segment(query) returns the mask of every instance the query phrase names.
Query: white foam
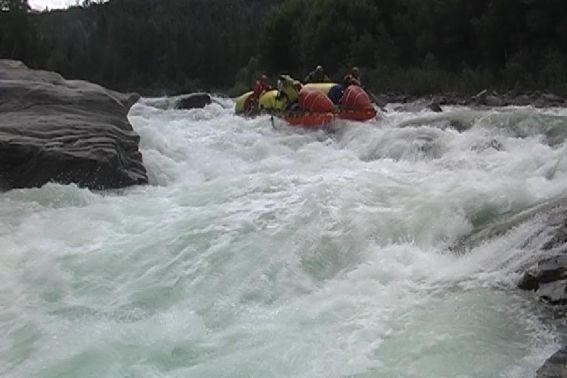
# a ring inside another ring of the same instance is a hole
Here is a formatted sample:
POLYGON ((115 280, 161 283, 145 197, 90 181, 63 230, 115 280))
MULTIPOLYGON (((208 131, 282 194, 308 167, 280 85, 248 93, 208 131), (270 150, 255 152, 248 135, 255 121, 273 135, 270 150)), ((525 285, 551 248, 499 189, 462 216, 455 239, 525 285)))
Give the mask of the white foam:
POLYGON ((220 99, 201 110, 170 110, 170 100, 144 100, 132 108, 130 119, 141 138, 141 148, 152 185, 119 192, 95 193, 74 186, 48 185, 40 189, 11 191, 0 197, 0 304, 0 326, 5 336, 0 343, 0 373, 16 376, 43 375, 121 375, 214 376, 338 376, 362 374, 377 376, 531 376, 556 344, 554 326, 541 320, 538 304, 514 291, 518 268, 534 257, 521 247, 524 236, 544 226, 536 219, 461 256, 452 255, 447 246, 498 216, 562 194, 567 183, 566 151, 559 126, 566 115, 555 110, 505 109, 485 112, 451 107, 446 114, 389 112, 369 124, 345 123, 334 133, 297 130, 263 117, 249 121, 232 115, 230 100, 220 99), (457 121, 464 125, 462 133, 449 126, 457 121))

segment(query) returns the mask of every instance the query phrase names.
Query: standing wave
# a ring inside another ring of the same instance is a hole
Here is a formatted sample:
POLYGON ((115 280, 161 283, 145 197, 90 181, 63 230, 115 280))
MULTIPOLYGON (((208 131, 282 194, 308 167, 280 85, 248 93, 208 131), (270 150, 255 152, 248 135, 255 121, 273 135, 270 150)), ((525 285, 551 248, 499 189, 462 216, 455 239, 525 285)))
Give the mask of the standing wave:
POLYGON ((118 191, 94 192, 74 186, 50 184, 41 188, 9 191, 0 198, 0 279, 0 326, 5 336, 0 343, 0 373, 9 376, 394 376, 398 377, 485 376, 529 377, 560 343, 560 333, 533 299, 513 290, 519 277, 518 267, 533 260, 533 251, 545 240, 546 221, 536 216, 518 222, 501 233, 471 244, 464 253, 455 253, 451 246, 482 228, 535 205, 564 197, 567 180, 565 136, 567 114, 552 109, 510 108, 494 110, 449 109, 442 114, 389 111, 371 123, 338 123, 332 132, 296 129, 264 116, 249 120, 232 115, 232 100, 218 99, 203 109, 174 110, 166 99, 144 99, 132 108, 129 119, 141 137, 141 148, 151 185, 118 191), (533 233, 541 237, 525 243, 533 233))

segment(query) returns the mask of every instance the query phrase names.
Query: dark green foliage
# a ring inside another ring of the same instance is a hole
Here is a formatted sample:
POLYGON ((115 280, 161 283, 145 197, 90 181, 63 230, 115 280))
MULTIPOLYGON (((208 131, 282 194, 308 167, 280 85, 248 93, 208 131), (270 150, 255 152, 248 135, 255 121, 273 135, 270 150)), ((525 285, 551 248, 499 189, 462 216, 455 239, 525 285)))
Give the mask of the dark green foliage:
MULTIPOLYGON (((31 66, 57 71, 69 78, 82 78, 121 90, 137 90, 145 93, 184 92, 202 89, 231 87, 240 68, 246 66, 259 49, 260 34, 264 28, 266 17, 278 0, 114 0, 107 2, 84 0, 80 6, 38 14, 23 12, 27 23, 32 24, 39 34, 35 36, 36 46, 24 49, 28 54, 11 54, 17 35, 32 35, 28 32, 21 32, 13 26, 7 27, 12 34, 4 38, 10 46, 0 46, 0 58, 18 58, 31 66)), ((16 12, 1 12, 2 17, 14 17, 16 12)))
POLYGON ((29 61, 35 60, 32 52, 36 50, 36 43, 37 39, 34 28, 30 24, 28 16, 29 9, 28 0, 0 0, 0 46, 1 56, 8 58, 29 61))
POLYGON ((0 57, 19 59, 34 67, 55 70, 70 78, 83 78, 120 90, 137 90, 145 93, 184 92, 196 90, 233 87, 234 92, 249 88, 260 73, 275 74, 285 72, 302 79, 316 64, 322 64, 337 81, 354 65, 361 66, 365 83, 376 91, 394 91, 418 94, 445 91, 473 92, 484 88, 503 89, 544 89, 567 93, 567 0, 245 0, 112 0, 108 2, 85 0, 79 5, 64 11, 30 13, 26 0, 0 0, 0 57))
POLYGON ((334 74, 344 74, 348 66, 357 65, 365 68, 366 82, 379 90, 403 91, 417 94, 449 90, 470 91, 484 88, 549 89, 567 93, 567 2, 562 0, 341 0, 289 0, 272 14, 265 38, 262 61, 269 69, 277 70, 285 68, 293 72, 306 72, 319 62, 334 74), (295 51, 294 59, 285 56, 295 51))

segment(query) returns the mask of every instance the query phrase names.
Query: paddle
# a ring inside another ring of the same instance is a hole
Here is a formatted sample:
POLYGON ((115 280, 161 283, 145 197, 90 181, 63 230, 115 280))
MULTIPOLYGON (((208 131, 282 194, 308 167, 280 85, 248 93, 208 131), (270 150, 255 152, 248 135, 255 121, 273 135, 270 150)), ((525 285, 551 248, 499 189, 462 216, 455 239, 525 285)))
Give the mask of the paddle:
POLYGON ((369 95, 373 103, 377 105, 380 110, 384 112, 387 112, 387 110, 384 105, 381 104, 381 102, 375 94, 369 90, 367 90, 365 89, 369 95))

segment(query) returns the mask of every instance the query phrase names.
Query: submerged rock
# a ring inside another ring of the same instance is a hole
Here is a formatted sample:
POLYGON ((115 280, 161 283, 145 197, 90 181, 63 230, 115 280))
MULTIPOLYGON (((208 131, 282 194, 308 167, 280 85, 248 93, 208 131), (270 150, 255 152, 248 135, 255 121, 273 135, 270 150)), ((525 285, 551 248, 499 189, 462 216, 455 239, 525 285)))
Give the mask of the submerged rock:
POLYGON ((490 107, 500 107, 505 105, 505 103, 503 99, 502 98, 495 95, 487 95, 484 100, 484 104, 490 107))
POLYGON ((432 101, 427 107, 429 109, 433 111, 434 112, 442 112, 442 109, 440 103, 436 101, 432 101))
POLYGON ((453 119, 449 120, 449 127, 459 132, 463 132, 471 128, 471 125, 456 119, 453 119))
POLYGON ((564 254, 545 259, 539 262, 525 273, 518 285, 519 289, 536 291, 536 295, 542 300, 555 305, 563 305, 567 304, 567 255, 564 254))
POLYGON ((490 149, 492 149, 497 151, 501 151, 505 150, 503 144, 496 139, 491 139, 491 140, 478 144, 472 146, 471 149, 475 151, 484 151, 490 149))
MULTIPOLYGON (((548 228, 554 230, 553 236, 551 236, 541 248, 549 250, 551 246, 549 243, 562 233, 563 225, 567 226, 564 222, 567 221, 567 196, 564 196, 537 204, 516 213, 510 213, 491 223, 478 225, 472 233, 456 241, 450 248, 454 252, 458 254, 462 254, 486 241, 491 240, 508 232, 523 223, 533 218, 541 216, 546 218, 546 223, 548 228)), ((534 235, 526 236, 526 240, 530 240, 534 235)), ((559 247, 562 245, 560 242, 554 247, 559 247)))
POLYGON ((544 93, 540 95, 539 96, 539 97, 533 101, 534 106, 539 107, 554 107, 563 106, 564 102, 562 98, 556 95, 548 93, 544 93))
POLYGON ((420 112, 426 110, 430 110, 434 112, 443 112, 441 107, 440 102, 434 99, 432 100, 427 98, 423 98, 417 100, 400 105, 395 108, 396 111, 409 112, 420 112))
POLYGON ((206 93, 193 93, 188 95, 181 98, 177 103, 175 107, 177 109, 187 109, 202 108, 211 103, 212 101, 210 95, 206 93))
POLYGON ((518 285, 519 289, 536 291, 536 295, 542 300, 554 305, 567 305, 567 255, 566 251, 567 241, 567 219, 564 214, 560 220, 556 218, 554 230, 550 238, 542 247, 543 251, 559 252, 555 256, 544 258, 526 271, 518 285))
POLYGON ((38 187, 48 182, 73 183, 93 189, 107 189, 147 183, 147 176, 138 147, 139 137, 133 130, 127 118, 130 107, 140 98, 137 94, 122 94, 85 81, 66 80, 57 73, 30 69, 20 62, 0 59, 0 189, 5 190, 13 188, 38 187))
POLYGON ((565 346, 553 355, 538 369, 537 374, 537 378, 567 378, 567 346, 565 346))

